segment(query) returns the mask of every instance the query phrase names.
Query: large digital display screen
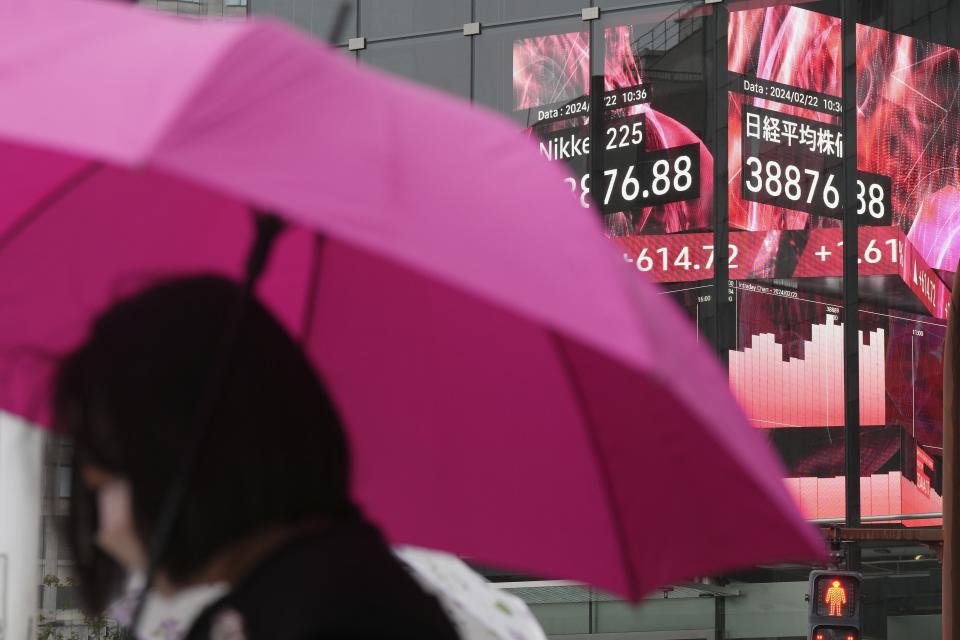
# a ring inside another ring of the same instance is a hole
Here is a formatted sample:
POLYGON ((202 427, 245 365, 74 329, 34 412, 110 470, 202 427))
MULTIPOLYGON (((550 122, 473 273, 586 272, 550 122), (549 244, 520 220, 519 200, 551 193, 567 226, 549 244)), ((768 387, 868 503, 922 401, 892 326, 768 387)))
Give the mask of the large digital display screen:
POLYGON ((602 43, 594 43, 593 62, 588 30, 515 39, 512 45, 514 118, 523 123, 548 162, 563 161, 570 172, 566 182, 585 208, 592 202, 601 212, 608 235, 620 243, 627 268, 633 268, 668 286, 674 299, 699 323, 702 306, 709 306, 714 257, 712 244, 713 158, 702 139, 706 121, 702 15, 690 14, 687 4, 646 10, 601 26, 602 43), (595 69, 601 59, 604 79, 603 114, 602 184, 597 188, 590 184, 590 89, 591 61, 595 69))
POLYGON ((840 226, 840 164, 844 142, 838 116, 841 110, 840 20, 835 18, 785 5, 730 13, 728 37, 728 65, 732 90, 729 95, 728 124, 729 216, 731 227, 750 231, 789 230, 840 226))
MULTIPOLYGON (((843 379, 841 292, 842 260, 842 156, 847 142, 841 124, 841 19, 798 7, 782 5, 731 12, 728 35, 728 148, 730 235, 740 262, 730 276, 736 280, 737 344, 730 354, 730 385, 757 426, 769 430, 789 469, 789 485, 809 517, 843 517, 843 379)), ((865 515, 940 512, 938 471, 942 452, 942 360, 949 292, 937 270, 954 270, 960 246, 952 237, 960 231, 958 137, 944 133, 960 126, 960 51, 863 25, 857 25, 857 190, 854 194, 859 225, 860 341, 860 392, 862 511, 865 515)))
MULTIPOLYGON (((729 31, 729 67, 734 90, 729 97, 729 169, 731 178, 729 197, 731 226, 745 230, 798 229, 835 225, 839 215, 839 161, 844 143, 840 126, 840 19, 799 8, 784 5, 731 13, 729 31)), ((960 137, 950 134, 960 129, 960 51, 864 25, 857 25, 858 190, 855 196, 861 225, 899 226, 931 268, 953 270, 960 255, 960 243, 953 239, 960 229, 960 137)))
MULTIPOLYGON (((758 428, 764 429, 781 454, 788 471, 788 484, 809 518, 842 518, 844 514, 844 475, 842 311, 836 299, 743 280, 736 285, 737 348, 730 352, 730 379, 733 392, 758 428)), ((860 312, 860 393, 862 514, 940 513, 942 505, 938 472, 942 450, 942 361, 946 327, 929 316, 863 306, 860 312)))
POLYGON ((856 144, 858 172, 854 197, 859 228, 860 419, 862 426, 862 511, 867 516, 941 511, 939 471, 942 465, 942 360, 949 292, 941 273, 954 270, 960 252, 960 51, 861 24, 857 29, 857 141, 847 141, 842 125, 841 22, 837 16, 785 4, 729 11, 726 100, 727 163, 728 247, 713 246, 714 157, 706 144, 708 96, 703 6, 680 3, 617 14, 588 29, 516 37, 511 43, 513 113, 547 161, 565 163, 568 189, 587 208, 592 200, 629 268, 659 283, 699 324, 703 311, 712 312, 711 283, 717 260, 727 260, 730 299, 734 306, 729 363, 731 387, 756 426, 767 433, 788 466, 788 485, 809 518, 844 516, 842 251, 843 184, 842 159, 850 144, 856 144), (591 71, 603 74, 602 150, 590 149, 591 71), (591 152, 602 152, 601 185, 591 185, 591 152))
POLYGON ((603 183, 597 191, 590 183, 589 88, 590 69, 589 40, 587 31, 519 39, 513 43, 514 108, 539 142, 540 153, 550 161, 564 160, 570 168, 568 183, 586 208, 588 193, 603 212, 611 235, 666 234, 710 229, 711 214, 713 158, 691 126, 670 115, 673 107, 670 91, 661 91, 659 82, 649 78, 649 69, 663 61, 654 61, 640 48, 645 32, 642 25, 621 25, 604 29, 604 90, 603 183))

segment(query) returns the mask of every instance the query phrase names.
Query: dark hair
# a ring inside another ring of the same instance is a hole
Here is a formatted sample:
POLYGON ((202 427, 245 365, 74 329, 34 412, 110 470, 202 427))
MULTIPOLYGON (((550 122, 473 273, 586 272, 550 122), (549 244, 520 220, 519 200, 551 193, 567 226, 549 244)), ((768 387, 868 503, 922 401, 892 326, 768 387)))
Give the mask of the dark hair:
MULTIPOLYGON (((121 586, 122 570, 94 545, 96 526, 95 496, 77 477, 86 464, 126 477, 130 484, 134 525, 141 540, 148 546, 161 506, 194 433, 200 401, 223 352, 224 335, 246 292, 226 278, 207 276, 168 281, 118 303, 95 320, 89 340, 61 362, 54 384, 54 427, 74 440, 74 488, 66 533, 75 555, 78 581, 86 608, 101 611, 121 586)), ((348 517, 357 513, 349 496, 348 449, 339 418, 319 378, 301 348, 264 306, 251 297, 245 302, 246 310, 192 475, 189 491, 158 567, 175 581, 189 580, 222 546, 269 525, 302 523, 315 518, 348 517)))

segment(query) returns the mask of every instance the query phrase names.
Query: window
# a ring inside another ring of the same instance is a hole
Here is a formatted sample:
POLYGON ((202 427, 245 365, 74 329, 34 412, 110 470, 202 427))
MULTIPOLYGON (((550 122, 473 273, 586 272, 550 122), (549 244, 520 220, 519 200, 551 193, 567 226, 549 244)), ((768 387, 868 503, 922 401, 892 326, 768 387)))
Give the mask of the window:
POLYGON ((590 4, 585 0, 476 0, 477 19, 485 23, 491 23, 539 18, 553 17, 563 15, 579 14, 582 8, 590 4))
POLYGON ((58 498, 70 498, 72 495, 72 467, 61 465, 56 466, 56 494, 58 498))
POLYGON ((459 34, 436 36, 398 41, 368 44, 367 48, 359 52, 360 61, 468 99, 470 94, 470 39, 459 34))
POLYGON ((360 35, 370 39, 461 28, 464 23, 470 22, 471 9, 469 0, 362 0, 360 35))
MULTIPOLYGON (((257 0, 249 6, 253 15, 273 16, 289 22, 323 40, 328 39, 341 3, 328 0, 257 0)), ((348 39, 356 36, 356 0, 348 0, 348 12, 344 31, 339 42, 344 44, 348 39)))
POLYGON ((80 596, 78 587, 74 586, 58 586, 56 589, 56 596, 57 610, 71 610, 80 608, 80 596))

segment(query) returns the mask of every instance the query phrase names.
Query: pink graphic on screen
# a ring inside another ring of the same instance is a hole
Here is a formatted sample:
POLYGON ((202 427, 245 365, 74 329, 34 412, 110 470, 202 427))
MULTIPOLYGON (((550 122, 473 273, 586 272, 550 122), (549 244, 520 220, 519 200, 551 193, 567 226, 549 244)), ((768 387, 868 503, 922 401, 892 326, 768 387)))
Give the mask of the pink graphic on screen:
POLYGON ((893 176, 893 202, 894 220, 908 235, 909 240, 931 267, 953 271, 960 257, 960 100, 960 50, 930 43, 858 24, 857 33, 858 65, 858 163, 860 170, 893 176))
MULTIPOLYGON (((879 516, 903 514, 932 513, 942 512, 942 498, 934 492, 927 495, 899 471, 861 477, 861 516, 879 516)), ((799 505, 805 517, 813 519, 820 518, 842 519, 845 515, 844 506, 844 476, 818 477, 787 478, 785 482, 789 491, 799 505)), ((937 519, 902 521, 905 526, 929 526, 938 524, 937 519)))
POLYGON ((548 104, 568 101, 588 94, 590 73, 589 64, 589 36, 587 31, 566 33, 519 40, 513 44, 513 67, 514 109, 528 109, 548 104))

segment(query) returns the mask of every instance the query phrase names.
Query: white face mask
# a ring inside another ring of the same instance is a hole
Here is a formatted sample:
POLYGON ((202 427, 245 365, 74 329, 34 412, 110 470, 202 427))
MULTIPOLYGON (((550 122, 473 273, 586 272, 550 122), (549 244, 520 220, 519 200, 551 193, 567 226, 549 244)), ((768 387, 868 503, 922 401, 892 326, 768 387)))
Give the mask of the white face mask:
POLYGON ((132 504, 129 484, 124 480, 117 479, 103 484, 97 491, 97 498, 99 525, 96 535, 96 543, 130 574, 143 573, 147 567, 147 553, 137 534, 133 523, 132 504))

